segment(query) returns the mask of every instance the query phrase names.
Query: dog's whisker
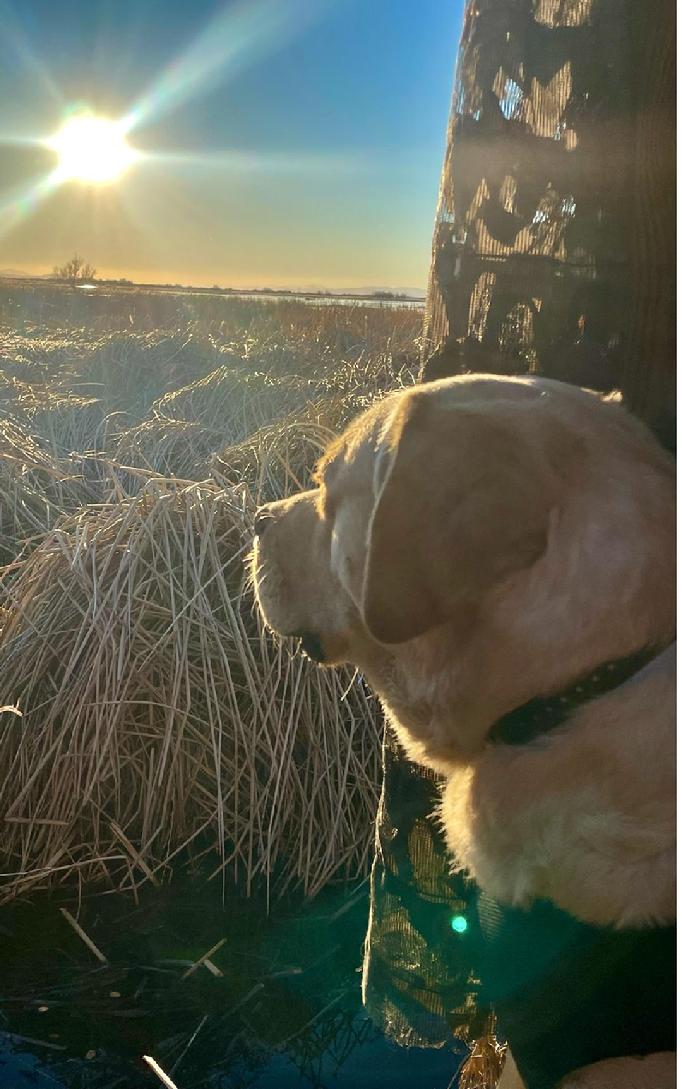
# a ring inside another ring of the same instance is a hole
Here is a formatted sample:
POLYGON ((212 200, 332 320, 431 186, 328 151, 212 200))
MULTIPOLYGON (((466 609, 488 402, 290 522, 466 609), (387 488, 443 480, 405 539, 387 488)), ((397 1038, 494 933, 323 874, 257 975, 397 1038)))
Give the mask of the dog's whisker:
POLYGON ((346 688, 340 698, 339 702, 345 702, 354 685, 356 681, 359 676, 359 670, 357 667, 353 672, 353 673, 346 688))

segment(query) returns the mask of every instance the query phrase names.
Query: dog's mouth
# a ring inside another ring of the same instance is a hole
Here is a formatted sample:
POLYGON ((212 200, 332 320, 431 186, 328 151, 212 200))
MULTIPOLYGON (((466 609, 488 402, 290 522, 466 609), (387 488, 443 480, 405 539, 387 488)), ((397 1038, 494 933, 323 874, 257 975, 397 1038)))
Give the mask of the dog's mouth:
POLYGON ((295 634, 300 640, 301 646, 306 655, 314 662, 318 664, 324 663, 325 659, 325 652, 320 638, 317 634, 310 632, 300 632, 295 634))

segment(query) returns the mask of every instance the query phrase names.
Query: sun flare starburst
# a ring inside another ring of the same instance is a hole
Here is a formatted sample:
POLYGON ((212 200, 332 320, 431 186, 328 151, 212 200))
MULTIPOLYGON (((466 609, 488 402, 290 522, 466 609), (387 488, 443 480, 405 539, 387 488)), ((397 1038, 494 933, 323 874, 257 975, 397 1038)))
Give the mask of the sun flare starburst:
POLYGON ((68 119, 55 135, 47 141, 47 146, 59 156, 59 172, 63 180, 71 179, 93 184, 107 184, 116 180, 135 162, 136 154, 127 142, 125 124, 92 114, 81 114, 68 119))
POLYGON ((137 149, 128 143, 129 134, 232 79, 246 67, 296 36, 341 0, 226 0, 180 54, 161 70, 123 116, 113 119, 97 115, 84 100, 70 104, 37 58, 22 42, 15 43, 16 50, 63 113, 61 127, 48 137, 44 133, 0 132, 0 146, 38 147, 49 150, 56 158, 47 173, 32 178, 11 192, 0 190, 0 238, 12 230, 66 183, 77 182, 84 186, 100 187, 115 184, 131 166, 156 167, 168 172, 173 169, 248 171, 272 173, 355 169, 356 164, 347 156, 244 151, 232 148, 189 152, 137 149))

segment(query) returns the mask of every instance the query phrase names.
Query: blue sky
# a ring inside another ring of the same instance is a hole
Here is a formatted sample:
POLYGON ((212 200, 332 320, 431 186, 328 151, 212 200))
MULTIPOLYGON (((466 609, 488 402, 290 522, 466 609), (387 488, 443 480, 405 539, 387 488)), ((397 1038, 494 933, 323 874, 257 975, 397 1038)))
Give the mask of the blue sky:
POLYGON ((246 285, 425 286, 463 0, 307 0, 111 0, 0 0, 0 92, 3 102, 0 156, 0 266, 45 272, 77 249, 105 274, 159 281, 246 285), (128 140, 150 156, 113 184, 94 189, 77 182, 67 182, 41 200, 33 199, 30 187, 54 166, 54 153, 16 140, 52 134, 76 102, 112 118, 140 112, 128 140))

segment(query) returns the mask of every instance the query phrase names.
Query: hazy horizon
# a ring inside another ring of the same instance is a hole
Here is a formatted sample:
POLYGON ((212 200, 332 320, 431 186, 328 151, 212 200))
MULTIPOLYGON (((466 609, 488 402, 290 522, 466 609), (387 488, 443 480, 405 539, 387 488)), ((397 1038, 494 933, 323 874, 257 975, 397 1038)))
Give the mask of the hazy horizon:
MULTIPOLYGON (((148 275, 143 271, 135 275, 125 272, 110 275, 103 273, 100 269, 96 269, 93 279, 97 282, 131 284, 135 286, 199 288, 226 291, 232 290, 248 292, 255 291, 334 292, 386 292, 422 295, 426 294, 426 285, 395 284, 372 284, 364 282, 351 283, 346 280, 335 285, 319 282, 303 282, 293 285, 280 282, 265 283, 253 282, 233 283, 207 279, 188 280, 181 277, 163 280, 155 278, 156 274, 152 272, 148 275)), ((14 267, 0 267, 0 279, 42 279, 49 280, 54 278, 54 269, 30 270, 14 267)))

